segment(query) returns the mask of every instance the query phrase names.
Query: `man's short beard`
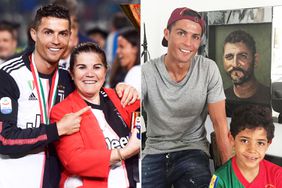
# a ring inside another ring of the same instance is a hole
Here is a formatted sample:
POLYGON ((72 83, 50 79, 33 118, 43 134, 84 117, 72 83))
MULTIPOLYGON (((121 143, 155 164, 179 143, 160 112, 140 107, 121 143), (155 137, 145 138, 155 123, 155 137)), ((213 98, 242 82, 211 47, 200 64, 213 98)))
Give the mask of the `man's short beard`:
POLYGON ((227 74, 231 79, 234 85, 240 85, 248 81, 253 77, 254 73, 254 66, 252 66, 247 70, 246 71, 239 67, 236 67, 231 70, 232 71, 227 72, 227 74), (244 76, 243 77, 236 80, 232 79, 231 73, 234 71, 238 71, 242 72, 244 76))

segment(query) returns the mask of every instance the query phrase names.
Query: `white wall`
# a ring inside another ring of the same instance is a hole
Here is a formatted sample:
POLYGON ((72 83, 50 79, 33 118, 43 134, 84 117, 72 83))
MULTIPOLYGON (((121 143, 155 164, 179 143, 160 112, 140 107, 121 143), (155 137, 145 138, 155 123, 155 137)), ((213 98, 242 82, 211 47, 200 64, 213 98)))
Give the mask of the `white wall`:
POLYGON ((146 32, 148 47, 148 51, 150 52, 151 58, 155 58, 166 52, 166 48, 161 46, 161 41, 163 37, 163 31, 166 26, 170 14, 176 7, 180 7, 184 6, 195 10, 200 12, 203 11, 208 11, 223 10, 232 9, 249 8, 269 6, 282 5, 282 0, 211 0, 213 1, 205 0, 141 0, 141 28, 142 26, 141 35, 141 41, 143 44, 143 22, 146 26, 146 32))

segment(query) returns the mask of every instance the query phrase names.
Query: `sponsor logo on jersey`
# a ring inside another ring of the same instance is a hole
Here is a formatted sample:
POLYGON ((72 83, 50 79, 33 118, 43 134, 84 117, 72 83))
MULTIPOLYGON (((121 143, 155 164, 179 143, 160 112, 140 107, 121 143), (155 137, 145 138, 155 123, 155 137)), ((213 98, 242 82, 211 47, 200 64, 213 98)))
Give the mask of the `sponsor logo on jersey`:
POLYGON ((127 135, 126 137, 122 137, 118 139, 111 139, 107 137, 105 138, 107 145, 108 149, 123 148, 126 146, 129 140, 129 138, 127 135))
POLYGON ((216 188, 217 181, 218 177, 215 175, 213 175, 210 182, 209 188, 216 188))
POLYGON ((28 99, 29 100, 38 100, 33 92, 32 92, 28 99))
POLYGON ((2 114, 10 114, 12 111, 12 103, 10 98, 8 97, 2 97, 0 100, 0 110, 2 114))

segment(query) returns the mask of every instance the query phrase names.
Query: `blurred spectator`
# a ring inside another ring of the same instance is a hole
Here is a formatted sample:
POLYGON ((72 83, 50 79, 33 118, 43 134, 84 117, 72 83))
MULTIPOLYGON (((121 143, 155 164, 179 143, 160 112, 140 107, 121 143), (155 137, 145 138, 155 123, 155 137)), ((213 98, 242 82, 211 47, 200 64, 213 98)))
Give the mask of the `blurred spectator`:
POLYGON ((100 47, 100 48, 104 49, 105 47, 106 40, 108 35, 108 32, 98 27, 94 27, 90 29, 87 32, 87 36, 97 43, 100 47))
POLYGON ((18 24, 6 21, 0 21, 0 64, 4 62, 4 61, 8 59, 16 53, 17 43, 17 30, 19 26, 18 24))
POLYGON ((141 83, 141 78, 140 55, 140 37, 139 33, 136 29, 132 28, 125 28, 119 32, 118 37, 117 60, 113 65, 110 80, 110 86, 113 87, 119 82, 121 82, 125 81, 140 91, 141 83))
POLYGON ((117 43, 118 31, 119 30, 123 28, 131 26, 131 24, 127 18, 123 13, 119 12, 115 14, 112 20, 112 24, 111 27, 110 32, 107 38, 106 43, 105 49, 107 61, 110 67, 112 65, 115 60, 117 47, 117 43))

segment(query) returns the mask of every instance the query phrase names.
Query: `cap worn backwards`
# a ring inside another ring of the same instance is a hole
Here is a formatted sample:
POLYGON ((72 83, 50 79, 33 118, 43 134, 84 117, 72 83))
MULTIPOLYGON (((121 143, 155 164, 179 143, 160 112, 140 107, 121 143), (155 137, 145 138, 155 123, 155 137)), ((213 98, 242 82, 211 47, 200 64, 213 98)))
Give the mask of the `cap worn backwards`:
MULTIPOLYGON (((201 26, 202 30, 202 34, 204 33, 205 29, 205 22, 201 15, 195 11, 186 7, 181 7, 183 8, 177 8, 172 12, 167 24, 167 28, 172 24, 177 21, 183 19, 187 19, 197 23, 201 26)), ((162 45, 166 47, 168 46, 168 42, 164 37, 162 41, 162 45)))

